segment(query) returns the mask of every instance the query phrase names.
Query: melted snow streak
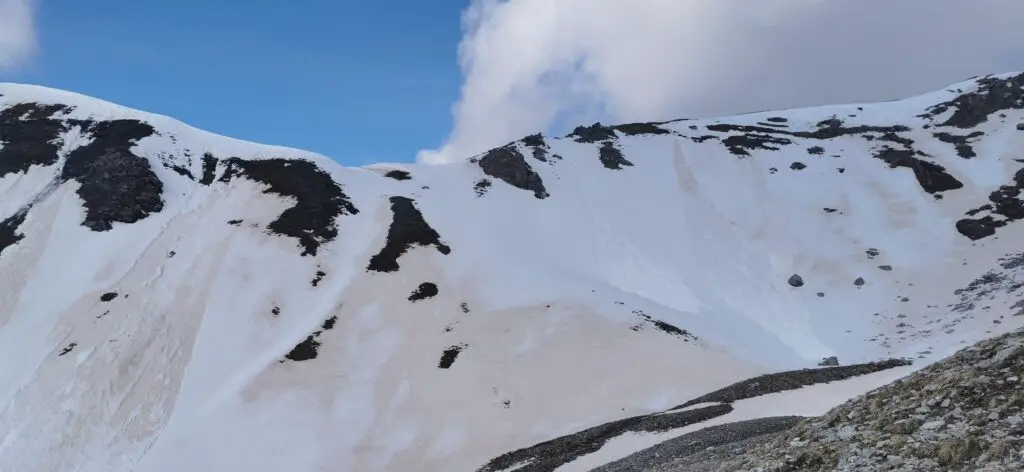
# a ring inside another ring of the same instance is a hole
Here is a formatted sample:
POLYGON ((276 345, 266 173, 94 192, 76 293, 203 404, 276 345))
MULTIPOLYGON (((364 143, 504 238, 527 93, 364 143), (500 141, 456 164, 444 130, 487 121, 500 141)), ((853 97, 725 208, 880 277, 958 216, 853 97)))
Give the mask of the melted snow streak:
POLYGON ((163 472, 182 470, 425 470, 585 471, 620 460, 616 470, 633 470, 662 454, 694 454, 697 445, 748 439, 789 428, 798 416, 813 416, 984 338, 1024 326, 1024 265, 1019 243, 1024 228, 1024 74, 984 76, 906 100, 766 112, 712 119, 580 126, 563 138, 533 134, 457 163, 436 166, 385 164, 350 169, 312 153, 219 137, 164 117, 56 90, 0 83, 0 360, 0 390, 0 469, 163 472), (741 425, 694 434, 700 428, 749 420, 741 425), (639 459, 631 454, 663 442, 639 459))

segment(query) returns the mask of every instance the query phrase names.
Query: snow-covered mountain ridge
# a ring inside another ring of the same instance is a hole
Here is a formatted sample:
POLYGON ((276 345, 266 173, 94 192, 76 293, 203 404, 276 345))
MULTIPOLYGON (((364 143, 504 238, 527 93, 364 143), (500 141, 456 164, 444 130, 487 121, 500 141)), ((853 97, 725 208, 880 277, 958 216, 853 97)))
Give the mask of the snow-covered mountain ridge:
POLYGON ((330 470, 473 470, 508 451, 623 417, 660 411, 751 376, 812 365, 834 355, 845 364, 894 357, 920 358, 922 366, 978 339, 1024 325, 1016 256, 1024 211, 1024 74, 981 77, 932 93, 900 101, 757 113, 727 118, 578 128, 564 139, 533 135, 460 163, 438 166, 388 164, 350 169, 312 153, 233 140, 197 130, 173 120, 77 95, 33 86, 0 84, 0 370, 0 469, 14 471, 330 470))

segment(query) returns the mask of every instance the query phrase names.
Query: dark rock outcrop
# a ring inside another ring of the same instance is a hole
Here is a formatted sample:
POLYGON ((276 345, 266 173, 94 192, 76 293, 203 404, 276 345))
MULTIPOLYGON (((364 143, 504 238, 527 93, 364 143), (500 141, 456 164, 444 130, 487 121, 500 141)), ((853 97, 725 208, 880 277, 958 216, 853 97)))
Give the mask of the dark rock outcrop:
POLYGON ((216 177, 216 173, 219 160, 216 157, 209 153, 205 153, 202 158, 202 176, 199 182, 204 185, 211 185, 214 181, 216 177))
POLYGON ((333 329, 337 321, 337 317, 333 316, 323 322, 320 329, 312 333, 304 340, 296 345, 290 352, 285 355, 285 360, 278 361, 282 364, 286 360, 297 362, 311 360, 317 358, 321 344, 320 339, 325 331, 333 329))
POLYGON ((152 170, 149 160, 133 153, 131 149, 137 141, 152 135, 155 131, 149 124, 134 120, 116 120, 88 123, 84 130, 91 136, 93 141, 70 152, 62 172, 62 180, 74 180, 80 183, 77 193, 85 203, 86 215, 83 225, 95 231, 106 231, 113 228, 113 223, 133 223, 163 210, 163 183, 152 170))
POLYGON ((16 244, 24 239, 24 234, 19 232, 19 228, 27 216, 27 212, 20 211, 0 222, 0 255, 2 255, 6 249, 16 244))
POLYGON ((971 140, 979 137, 984 136, 984 132, 976 131, 966 135, 956 135, 944 132, 939 132, 933 133, 934 138, 946 143, 953 144, 958 155, 966 159, 973 158, 977 155, 972 146, 971 140))
POLYGON ((607 141, 602 143, 601 147, 599 149, 599 158, 605 168, 616 170, 620 170, 625 166, 633 166, 633 163, 627 160, 619 148, 611 141, 607 141))
POLYGON ((605 126, 600 123, 596 123, 590 126, 579 126, 566 136, 580 143, 595 143, 608 140, 614 140, 618 137, 612 127, 605 126))
POLYGON ((514 187, 532 192, 537 199, 546 199, 549 195, 540 176, 530 167, 525 158, 514 143, 489 151, 476 161, 486 175, 502 181, 514 187))
POLYGON ((412 179, 411 175, 408 171, 395 169, 387 172, 383 175, 386 177, 401 181, 408 180, 412 179))
POLYGON ((413 200, 407 197, 396 196, 390 198, 393 219, 388 231, 387 242, 380 252, 371 258, 367 270, 378 272, 393 272, 399 269, 398 259, 414 245, 435 247, 439 253, 446 255, 450 253, 451 248, 442 242, 438 233, 427 223, 422 214, 415 206, 413 200))
POLYGON ((915 151, 903 149, 894 149, 888 146, 884 146, 875 153, 875 157, 884 161, 892 168, 901 167, 911 169, 923 189, 929 193, 934 193, 963 188, 963 183, 948 173, 943 166, 923 160, 916 156, 924 154, 919 151, 915 151))
POLYGON ((751 150, 778 150, 785 146, 793 144, 792 138, 827 140, 843 136, 859 136, 870 141, 878 140, 901 146, 897 149, 886 143, 874 151, 874 157, 886 162, 891 168, 902 167, 911 169, 923 189, 930 193, 935 193, 962 188, 963 184, 947 172, 945 168, 939 165, 922 159, 930 156, 913 148, 913 141, 899 134, 911 130, 904 125, 884 126, 870 126, 866 125, 846 126, 838 117, 818 122, 815 131, 795 131, 763 126, 739 125, 720 123, 706 126, 708 130, 720 133, 734 133, 722 139, 722 143, 734 154, 740 156, 749 156, 751 150))
POLYGON ((64 121, 52 118, 56 114, 67 111, 68 107, 61 105, 44 105, 36 103, 21 103, 0 110, 0 178, 12 173, 25 172, 33 165, 46 166, 56 164, 61 143, 59 136, 69 128, 64 121))
POLYGON ((644 123, 631 123, 612 126, 611 128, 627 136, 646 135, 656 135, 669 134, 672 132, 658 126, 658 123, 646 122, 644 123))
POLYGON ((315 256, 322 245, 334 240, 338 234, 336 222, 340 216, 359 214, 358 210, 331 175, 312 162, 306 160, 277 158, 254 160, 245 160, 238 158, 223 159, 226 169, 219 181, 228 183, 234 178, 244 178, 265 185, 264 193, 294 198, 295 204, 281 213, 267 228, 270 233, 295 238, 303 249, 302 256, 315 256))
POLYGON ((959 220, 956 224, 957 231, 972 240, 978 240, 995 234, 997 229, 1005 226, 1011 222, 1024 219, 1024 199, 1021 194, 1024 189, 1024 166, 1015 172, 1012 182, 1001 186, 998 190, 991 193, 988 198, 991 203, 980 206, 965 213, 971 217, 959 220), (974 217, 979 214, 983 216, 974 217))
POLYGON ((524 137, 521 141, 524 145, 532 150, 532 156, 536 159, 543 162, 549 162, 549 159, 561 159, 560 156, 550 154, 550 148, 545 141, 541 134, 535 134, 524 137))
POLYGON ((975 91, 960 94, 951 100, 931 106, 920 117, 932 120, 954 108, 953 114, 945 121, 936 125, 942 127, 952 127, 964 129, 972 128, 986 122, 991 115, 1004 111, 1014 109, 1024 109, 1024 73, 1006 78, 1000 78, 990 75, 974 80, 979 85, 975 91))

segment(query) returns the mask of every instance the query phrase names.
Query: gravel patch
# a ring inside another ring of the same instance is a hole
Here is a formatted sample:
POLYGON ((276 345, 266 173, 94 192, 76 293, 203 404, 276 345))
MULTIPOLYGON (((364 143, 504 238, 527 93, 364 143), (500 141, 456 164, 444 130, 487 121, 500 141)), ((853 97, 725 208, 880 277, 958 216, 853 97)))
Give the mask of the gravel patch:
POLYGON ((807 386, 844 380, 855 377, 903 366, 911 365, 911 361, 902 359, 890 359, 884 361, 853 365, 804 369, 763 375, 739 382, 689 401, 670 409, 675 410, 703 403, 731 403, 735 401, 757 397, 768 394, 797 389, 807 386))
POLYGON ((900 380, 839 406, 823 416, 802 422, 787 432, 722 463, 714 472, 847 472, 912 471, 931 472, 964 471, 1004 472, 1024 470, 1024 389, 1021 385, 1024 374, 1024 331, 1019 330, 971 346, 942 361, 900 380))
POLYGON ((763 418, 713 426, 676 437, 622 459, 592 470, 592 472, 627 472, 644 471, 655 472, 688 471, 727 455, 738 454, 757 444, 763 444, 779 433, 791 428, 804 418, 797 416, 763 418))
POLYGON ((598 451, 608 440, 629 432, 654 433, 668 431, 699 423, 732 412, 733 408, 729 405, 715 405, 701 408, 672 413, 660 413, 638 416, 615 421, 540 443, 536 445, 507 453, 492 460, 478 470, 478 472, 493 472, 511 470, 518 472, 550 472, 583 456, 598 451))

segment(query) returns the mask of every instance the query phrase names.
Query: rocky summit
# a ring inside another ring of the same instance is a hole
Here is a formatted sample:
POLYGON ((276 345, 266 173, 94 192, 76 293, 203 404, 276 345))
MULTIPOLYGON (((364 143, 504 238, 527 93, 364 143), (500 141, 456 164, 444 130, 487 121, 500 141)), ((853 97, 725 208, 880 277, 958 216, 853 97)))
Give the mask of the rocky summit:
POLYGON ((523 472, 729 470, 1020 470, 1020 330, 1024 319, 1024 73, 980 76, 905 100, 761 112, 729 117, 579 126, 564 136, 534 134, 449 165, 379 164, 354 168, 306 151, 233 140, 163 117, 57 89, 0 83, 0 367, 0 471, 177 472, 182 470, 523 472))

